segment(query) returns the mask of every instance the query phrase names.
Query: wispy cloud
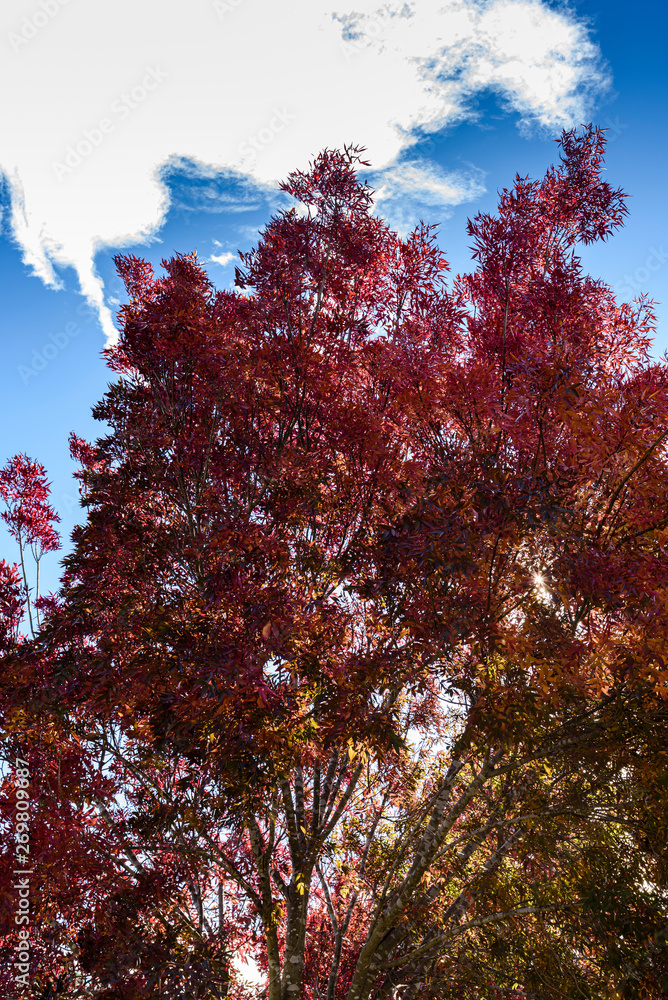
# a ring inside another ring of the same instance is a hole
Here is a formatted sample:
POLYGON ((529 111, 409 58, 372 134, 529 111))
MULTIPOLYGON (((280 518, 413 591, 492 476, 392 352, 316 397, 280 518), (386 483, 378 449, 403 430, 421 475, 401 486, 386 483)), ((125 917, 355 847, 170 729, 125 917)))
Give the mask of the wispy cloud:
POLYGON ((524 125, 553 128, 586 120, 589 102, 608 83, 606 70, 584 24, 572 13, 543 0, 417 0, 379 5, 377 0, 356 0, 347 10, 340 0, 303 0, 288 18, 285 7, 270 0, 226 0, 224 12, 209 0, 193 0, 186 10, 178 0, 116 0, 115 4, 59 3, 56 16, 35 20, 40 7, 22 0, 5 0, 0 10, 0 39, 6 46, 0 65, 0 86, 12 99, 4 103, 0 147, 0 164, 11 194, 10 226, 27 265, 50 287, 62 286, 62 268, 73 267, 85 298, 97 309, 108 343, 117 336, 94 259, 99 250, 154 239, 171 203, 185 210, 234 211, 275 203, 275 182, 325 148, 352 142, 365 144, 380 194, 379 211, 400 213, 394 185, 430 204, 447 205, 474 195, 481 178, 442 173, 406 159, 418 135, 437 131, 471 114, 476 94, 494 90, 524 125), (55 171, 68 155, 74 168, 55 171))
POLYGON ((374 192, 375 210, 385 218, 400 234, 405 235, 422 219, 429 222, 435 213, 441 213, 440 221, 448 215, 451 207, 480 197, 485 191, 484 172, 472 167, 466 172, 459 171, 447 172, 431 161, 415 159, 396 163, 378 174, 374 192), (428 221, 426 217, 425 208, 430 208, 428 221))
POLYGON ((159 168, 158 179, 168 189, 170 207, 184 211, 239 213, 258 210, 274 192, 274 186, 260 183, 230 167, 218 167, 184 156, 172 156, 159 168))
POLYGON ((233 260, 237 258, 237 254, 230 252, 225 252, 219 255, 212 255, 207 259, 212 262, 216 263, 222 266, 226 266, 233 260))

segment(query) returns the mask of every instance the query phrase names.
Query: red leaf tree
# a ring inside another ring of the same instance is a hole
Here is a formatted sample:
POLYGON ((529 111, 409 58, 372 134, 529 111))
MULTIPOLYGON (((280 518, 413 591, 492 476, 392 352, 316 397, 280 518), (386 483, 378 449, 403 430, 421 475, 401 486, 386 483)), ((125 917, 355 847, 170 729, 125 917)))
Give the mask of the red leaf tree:
MULTIPOLYGON (((668 410, 667 362, 649 359, 654 316, 647 300, 619 306, 607 285, 583 275, 576 247, 608 236, 624 221, 624 196, 601 179, 604 134, 588 128, 561 136, 562 161, 538 183, 518 176, 494 215, 479 215, 469 225, 476 270, 446 286, 446 263, 427 225, 402 240, 372 213, 372 192, 358 179, 361 150, 326 151, 282 186, 303 205, 272 218, 254 251, 240 257, 235 292, 215 291, 193 254, 165 260, 162 278, 134 256, 116 259, 128 290, 119 345, 107 354, 117 379, 94 412, 111 430, 93 446, 73 436, 86 520, 75 532, 58 600, 50 605, 36 639, 2 651, 15 684, 3 688, 8 740, 21 731, 46 776, 63 759, 68 790, 45 780, 37 818, 45 830, 35 869, 46 874, 54 862, 83 904, 75 914, 65 889, 45 878, 37 901, 36 972, 46 984, 48 963, 62 973, 64 995, 93 997, 244 996, 250 991, 228 959, 232 951, 257 963, 266 999, 469 998, 663 995, 666 981, 666 717, 668 410), (71 856, 76 837, 87 845, 85 858, 71 856)), ((7 635, 15 628, 17 579, 6 576, 7 635)))

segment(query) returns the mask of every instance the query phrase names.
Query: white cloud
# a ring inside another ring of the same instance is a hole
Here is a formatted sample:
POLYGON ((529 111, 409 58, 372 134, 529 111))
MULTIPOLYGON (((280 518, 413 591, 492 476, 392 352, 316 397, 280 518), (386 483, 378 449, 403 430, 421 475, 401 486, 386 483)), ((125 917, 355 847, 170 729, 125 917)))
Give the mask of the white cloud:
POLYGON ((225 252, 219 255, 211 255, 208 259, 212 262, 216 263, 222 266, 226 266, 228 264, 237 257, 237 254, 230 252, 225 252))
POLYGON ((5 98, 0 136, 0 165, 11 191, 10 226, 27 265, 49 286, 61 286, 60 268, 73 266, 83 294, 97 308, 108 342, 117 336, 93 260, 98 250, 154 238, 169 207, 165 172, 187 164, 200 185, 198 208, 239 210, 265 198, 269 187, 326 147, 363 143, 376 175, 387 167, 384 214, 394 207, 389 184, 402 184, 429 204, 451 204, 475 194, 480 178, 448 175, 418 161, 402 162, 418 131, 436 131, 469 114, 471 97, 492 88, 523 120, 553 129, 586 119, 588 99, 607 82, 598 53, 576 16, 540 0, 422 0, 390 2, 379 8, 377 0, 348 0, 353 12, 339 0, 303 0, 287 8, 270 0, 193 0, 187 6, 177 0, 118 0, 113 4, 67 0, 5 0, 0 10, 0 43, 6 47, 0 63, 0 84, 5 98), (218 180, 246 174, 250 181, 237 197, 228 197, 218 180))
POLYGON ((434 162, 414 159, 402 161, 388 167, 379 175, 380 183, 374 189, 374 208, 404 237, 422 218, 425 222, 440 221, 448 214, 448 207, 475 199, 484 193, 484 172, 471 167, 468 172, 447 172, 434 162), (440 211, 441 219, 435 218, 433 210, 440 211), (432 210, 426 219, 425 206, 432 210))

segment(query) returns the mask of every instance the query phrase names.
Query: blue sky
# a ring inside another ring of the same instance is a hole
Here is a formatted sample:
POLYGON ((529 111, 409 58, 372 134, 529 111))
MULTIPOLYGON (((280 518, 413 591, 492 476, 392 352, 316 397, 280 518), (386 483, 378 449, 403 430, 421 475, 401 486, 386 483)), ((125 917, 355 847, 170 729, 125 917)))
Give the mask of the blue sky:
MULTIPOLYGON (((657 2, 513 0, 420 0, 400 2, 309 0, 284 6, 272 0, 116 0, 5 0, 0 11, 0 82, 4 96, 0 134, 0 463, 24 451, 47 467, 66 543, 80 513, 66 438, 71 430, 91 439, 102 431, 89 414, 110 380, 100 352, 114 337, 114 316, 124 293, 111 257, 125 250, 159 263, 174 252, 197 250, 216 286, 230 286, 237 249, 250 249, 270 215, 286 203, 276 183, 324 148, 351 142, 365 145, 372 166, 363 174, 378 191, 377 211, 403 233, 420 219, 439 224, 439 241, 455 272, 469 267, 465 219, 481 210, 494 210, 498 188, 511 184, 516 171, 539 178, 556 155, 555 139, 563 126, 591 121, 608 129, 607 178, 630 193, 628 223, 617 236, 583 254, 587 270, 609 282, 624 301, 644 291, 659 302, 656 354, 667 349, 666 305, 668 280, 666 83, 663 51, 668 15, 657 2)), ((57 587, 58 556, 45 567, 46 589, 57 587)), ((0 556, 15 560, 11 541, 0 530, 0 556)))

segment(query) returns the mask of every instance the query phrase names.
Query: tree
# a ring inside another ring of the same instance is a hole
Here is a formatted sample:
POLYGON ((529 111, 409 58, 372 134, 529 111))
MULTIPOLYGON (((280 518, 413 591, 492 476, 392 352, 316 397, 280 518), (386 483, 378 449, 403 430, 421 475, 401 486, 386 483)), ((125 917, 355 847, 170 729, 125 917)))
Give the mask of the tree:
MULTIPOLYGON (((668 671, 666 664, 668 370, 649 356, 653 318, 650 302, 617 305, 607 285, 582 275, 576 245, 606 238, 624 221, 624 196, 601 179, 604 135, 591 127, 562 134, 562 159, 539 183, 518 177, 494 216, 479 215, 469 224, 477 270, 448 286, 433 229, 422 224, 404 241, 371 212, 372 193, 357 177, 362 150, 326 151, 282 186, 306 207, 276 215, 237 269, 237 292, 215 292, 193 254, 163 262, 164 278, 136 257, 116 258, 130 298, 121 311, 122 337, 107 359, 118 377, 94 412, 110 429, 94 446, 72 437, 86 515, 38 635, 3 652, 15 683, 2 689, 6 737, 39 749, 45 773, 58 752, 68 757, 69 791, 45 793, 37 817, 49 828, 67 805, 73 830, 57 837, 57 859, 86 905, 45 940, 71 978, 67 996, 136 997, 246 995, 228 954, 251 955, 265 972, 267 1000, 342 998, 659 997, 667 988, 666 784, 668 671), (67 844, 90 823, 86 858, 73 858, 67 844)), ((39 902, 57 924, 65 897, 50 889, 39 902)))
POLYGON ((4 996, 22 993, 31 985, 33 995, 49 1000, 61 996, 136 997, 138 989, 160 995, 196 995, 202 978, 207 982, 207 997, 223 996, 227 985, 227 957, 219 932, 205 938, 182 909, 183 884, 187 877, 170 854, 154 859, 151 871, 142 866, 124 838, 123 824, 115 822, 108 810, 119 794, 131 794, 129 782, 119 783, 117 768, 89 750, 48 701, 52 663, 44 644, 31 643, 20 631, 24 619, 33 639, 42 614, 57 612, 58 598, 39 598, 39 563, 44 553, 59 547, 53 523, 59 519, 48 502, 49 488, 43 466, 19 454, 0 471, 0 495, 8 507, 2 515, 18 544, 21 568, 0 562, 0 653, 5 654, 0 698, 4 735, 0 823, 4 827, 0 911, 3 930, 1 981, 4 996), (29 935, 30 964, 17 955, 22 935, 29 935), (29 896, 29 913, 17 909, 16 889, 29 896), (36 587, 29 586, 29 555, 36 567, 36 587), (128 879, 128 862, 134 863, 134 877, 128 879))

